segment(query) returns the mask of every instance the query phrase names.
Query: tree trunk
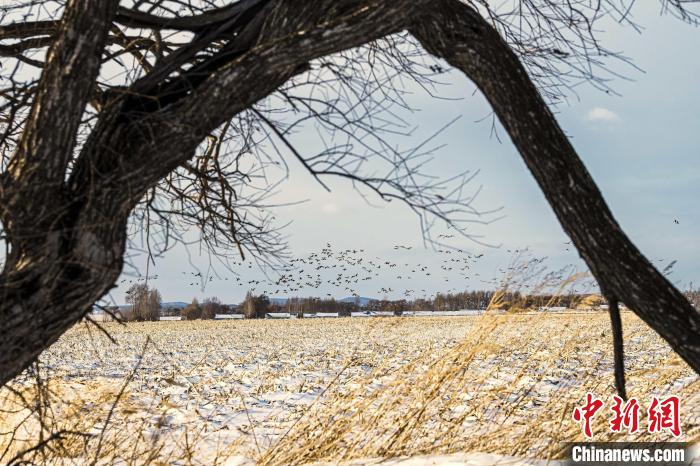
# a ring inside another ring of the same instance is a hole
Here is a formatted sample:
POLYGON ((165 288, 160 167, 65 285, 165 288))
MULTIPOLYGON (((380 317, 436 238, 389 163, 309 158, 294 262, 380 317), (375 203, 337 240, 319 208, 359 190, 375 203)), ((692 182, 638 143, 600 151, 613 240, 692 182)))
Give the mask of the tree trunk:
POLYGON ((7 167, 0 175, 0 218, 8 238, 9 250, 0 278, 0 387, 30 365, 40 353, 90 310, 92 304, 107 292, 121 273, 125 242, 127 210, 120 209, 113 183, 97 184, 87 182, 74 191, 65 186, 66 172, 74 153, 77 132, 101 65, 101 57, 109 28, 119 0, 73 0, 68 2, 54 41, 46 56, 46 61, 19 144, 7 167))
POLYGON ((700 315, 687 300, 636 248, 618 225, 596 185, 516 56, 495 30, 476 11, 456 0, 440 0, 410 29, 427 50, 461 70, 474 81, 487 98, 549 202, 564 229, 572 240, 605 294, 617 297, 668 342, 671 346, 696 372, 700 374, 700 315))
POLYGON ((2 324, 2 337, 0 343, 0 386, 5 384, 31 364, 42 351, 48 347, 92 309, 92 305, 111 289, 121 273, 126 241, 126 217, 121 221, 108 220, 109 215, 87 216, 76 213, 65 218, 76 227, 57 231, 49 231, 45 238, 37 241, 32 251, 23 251, 19 254, 13 254, 0 278, 0 320, 2 324), (20 257, 21 263, 14 261, 15 257, 20 257))

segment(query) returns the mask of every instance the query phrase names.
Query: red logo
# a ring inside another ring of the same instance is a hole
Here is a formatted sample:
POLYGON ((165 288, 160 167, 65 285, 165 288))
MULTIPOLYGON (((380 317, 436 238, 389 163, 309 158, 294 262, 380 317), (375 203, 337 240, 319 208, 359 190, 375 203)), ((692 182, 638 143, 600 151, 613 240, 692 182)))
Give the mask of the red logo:
POLYGON ((601 400, 595 398, 591 393, 587 393, 586 399, 586 403, 584 406, 575 408, 573 414, 573 419, 578 422, 583 421, 583 427, 584 433, 588 438, 592 438, 591 419, 604 404, 601 400))
MULTIPOLYGON (((680 399, 676 396, 670 396, 662 400, 652 395, 650 404, 647 412, 649 433, 659 433, 666 430, 672 433, 676 438, 682 435, 680 419, 680 399)), ((639 415, 641 406, 636 398, 631 398, 626 402, 618 396, 614 396, 610 410, 612 414, 609 424, 611 432, 621 433, 625 429, 631 434, 639 432, 639 415)), ((581 424, 584 435, 589 439, 593 436, 591 425, 591 420, 604 405, 603 401, 596 398, 592 393, 587 393, 585 403, 581 406, 575 407, 573 414, 573 420, 581 424)))
POLYGON ((648 411, 649 424, 648 428, 648 432, 652 433, 656 432, 660 432, 667 429, 676 437, 680 436, 682 432, 680 426, 680 399, 675 396, 671 396, 661 401, 657 397, 652 397, 652 401, 648 411))
POLYGON ((614 401, 611 411, 614 413, 614 417, 610 422, 610 428, 612 432, 621 432, 623 427, 627 429, 631 433, 637 432, 639 428, 639 403, 634 397, 625 403, 623 399, 616 395, 613 399, 614 401))

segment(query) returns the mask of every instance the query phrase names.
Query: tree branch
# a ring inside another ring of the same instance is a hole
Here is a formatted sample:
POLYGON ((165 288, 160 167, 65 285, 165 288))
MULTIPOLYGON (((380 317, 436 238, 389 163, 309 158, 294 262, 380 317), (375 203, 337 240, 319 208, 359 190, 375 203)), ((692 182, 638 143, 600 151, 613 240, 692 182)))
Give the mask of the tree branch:
MULTIPOLYGON (((244 38, 249 48, 238 51, 239 44, 235 38, 230 45, 238 50, 227 62, 217 63, 214 69, 199 69, 198 73, 206 79, 186 81, 191 87, 175 101, 162 108, 162 104, 152 107, 135 105, 125 98, 122 107, 113 106, 123 112, 121 116, 106 115, 97 126, 76 164, 71 183, 75 186, 90 185, 97 167, 102 175, 113 170, 113 176, 130 183, 130 193, 144 193, 161 179, 192 157, 196 148, 206 136, 231 118, 272 93, 289 78, 305 70, 308 62, 314 59, 361 45, 405 29, 421 2, 412 1, 354 0, 316 2, 300 7, 298 3, 287 0, 278 0, 267 9, 258 11, 265 16, 256 36, 244 38), (119 118, 137 133, 121 140, 141 141, 142 147, 137 151, 115 149, 123 158, 117 163, 111 153, 93 150, 106 137, 102 129, 115 132, 112 122, 119 118), (149 164, 144 168, 144 150, 148 150, 149 164), (91 158, 96 154, 103 159, 97 160, 91 158)), ((144 97, 138 91, 136 99, 157 100, 159 95, 144 97)), ((220 53, 228 54, 225 47, 220 53)))
POLYGON ((154 155, 160 159, 158 163, 165 169, 169 170, 183 162, 206 135, 232 117, 270 94, 291 77, 305 70, 308 61, 359 46, 405 29, 422 2, 403 0, 390 2, 377 0, 358 1, 354 0, 327 1, 304 5, 301 12, 299 5, 290 1, 277 1, 266 19, 262 31, 251 49, 219 69, 165 114, 167 127, 163 129, 163 144, 171 145, 175 136, 178 148, 187 148, 187 151, 164 150, 154 155))
POLYGON ((635 247, 619 226, 590 175, 514 53, 485 19, 472 8, 456 0, 438 0, 410 29, 428 51, 444 59, 471 78, 488 99, 557 216, 563 228, 570 237, 603 290, 617 297, 666 340, 671 346, 696 372, 700 373, 700 315, 687 300, 635 247))
MULTIPOLYGON (((164 17, 136 10, 121 7, 117 9, 113 20, 121 25, 132 28, 140 28, 158 30, 173 30, 197 32, 220 24, 234 17, 262 0, 242 0, 228 6, 207 11, 197 15, 170 17, 164 17)), ((15 39, 23 39, 38 36, 52 36, 60 29, 61 20, 49 20, 45 21, 26 21, 0 26, 0 40, 15 39)))

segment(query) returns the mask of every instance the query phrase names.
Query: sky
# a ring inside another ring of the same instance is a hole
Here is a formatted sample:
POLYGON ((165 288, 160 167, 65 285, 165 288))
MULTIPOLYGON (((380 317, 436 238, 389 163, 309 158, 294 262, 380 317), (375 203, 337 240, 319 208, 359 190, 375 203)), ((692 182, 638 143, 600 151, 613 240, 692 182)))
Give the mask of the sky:
MULTIPOLYGON (((327 192, 290 159, 290 172, 275 199, 281 202, 305 201, 295 205, 274 209, 280 224, 290 223, 285 230, 292 256, 301 257, 331 244, 334 249, 363 249, 367 258, 380 258, 403 264, 421 264, 437 271, 430 276, 415 277, 409 282, 384 273, 354 289, 361 296, 397 298, 403 288, 426 289, 428 294, 449 289, 476 289, 492 287, 482 279, 500 276, 499 270, 510 263, 515 248, 529 248, 533 257, 544 257, 553 270, 570 264, 580 270, 585 268, 556 219, 504 130, 497 126, 500 141, 491 134, 490 107, 461 73, 452 70, 443 78, 448 84, 441 88, 441 95, 451 99, 436 99, 416 91, 409 103, 417 110, 411 113, 409 122, 417 127, 414 138, 427 137, 455 118, 460 118, 437 137, 442 147, 436 152, 429 171, 444 176, 467 170, 480 170, 472 186, 484 186, 475 204, 482 210, 501 208, 501 218, 491 224, 474 226, 472 231, 494 247, 487 247, 465 238, 451 240, 450 246, 485 256, 472 266, 470 278, 440 273, 444 255, 424 245, 418 220, 413 212, 396 202, 387 204, 373 198, 370 205, 342 179, 325 179, 332 192, 327 192), (395 245, 410 245, 412 250, 395 249, 395 245), (392 293, 379 291, 392 287, 392 293)), ((635 9, 636 21, 645 27, 641 33, 613 25, 599 35, 609 49, 624 52, 639 69, 618 64, 615 69, 625 75, 610 84, 617 94, 602 92, 589 85, 580 86, 554 109, 559 121, 600 188, 610 208, 632 241, 661 269, 676 259, 670 280, 684 289, 690 282, 700 283, 700 203, 700 164, 696 161, 700 140, 700 60, 696 54, 700 39, 700 30, 669 16, 660 16, 657 2, 645 2, 635 9)), ((175 248, 149 266, 150 284, 158 288, 165 301, 188 301, 213 295, 228 303, 239 302, 251 286, 235 286, 227 279, 236 271, 244 282, 263 278, 263 271, 245 266, 229 271, 219 265, 209 268, 210 257, 195 246, 175 248), (200 270, 212 280, 187 275, 193 270, 200 270)), ((316 289, 301 290, 298 295, 346 297, 349 291, 325 284, 316 289)), ((123 304, 127 283, 138 275, 132 268, 126 268, 121 285, 112 292, 108 300, 123 304)), ((299 135, 300 146, 317 144, 315 132, 309 131, 299 135)), ((134 251, 130 260, 144 273, 146 258, 134 251)))

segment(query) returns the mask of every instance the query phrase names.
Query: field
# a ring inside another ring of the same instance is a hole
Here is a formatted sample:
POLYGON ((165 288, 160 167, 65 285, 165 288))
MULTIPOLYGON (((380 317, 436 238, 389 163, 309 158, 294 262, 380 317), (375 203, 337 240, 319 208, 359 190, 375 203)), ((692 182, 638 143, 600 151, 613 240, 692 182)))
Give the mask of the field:
MULTIPOLYGON (((269 320, 224 322, 212 321, 105 324, 115 343, 93 327, 81 324, 67 333, 43 355, 35 373, 1 391, 0 452, 5 451, 3 461, 41 441, 50 447, 31 452, 44 464, 243 464, 288 465, 314 462, 364 464, 371 458, 415 457, 390 464, 420 464, 447 454, 458 464, 492 464, 498 459, 554 459, 563 457, 562 441, 583 440, 580 426, 570 416, 589 391, 609 402, 614 393, 608 314, 599 312, 556 314, 516 314, 470 317, 269 320)), ((637 398, 645 411, 651 395, 678 395, 682 401, 682 440, 696 443, 700 437, 700 380, 652 331, 630 313, 623 313, 629 395, 637 398)), ((608 432, 608 412, 594 417, 595 440, 671 439, 670 433, 648 434, 644 415, 640 434, 627 435, 608 432)))

